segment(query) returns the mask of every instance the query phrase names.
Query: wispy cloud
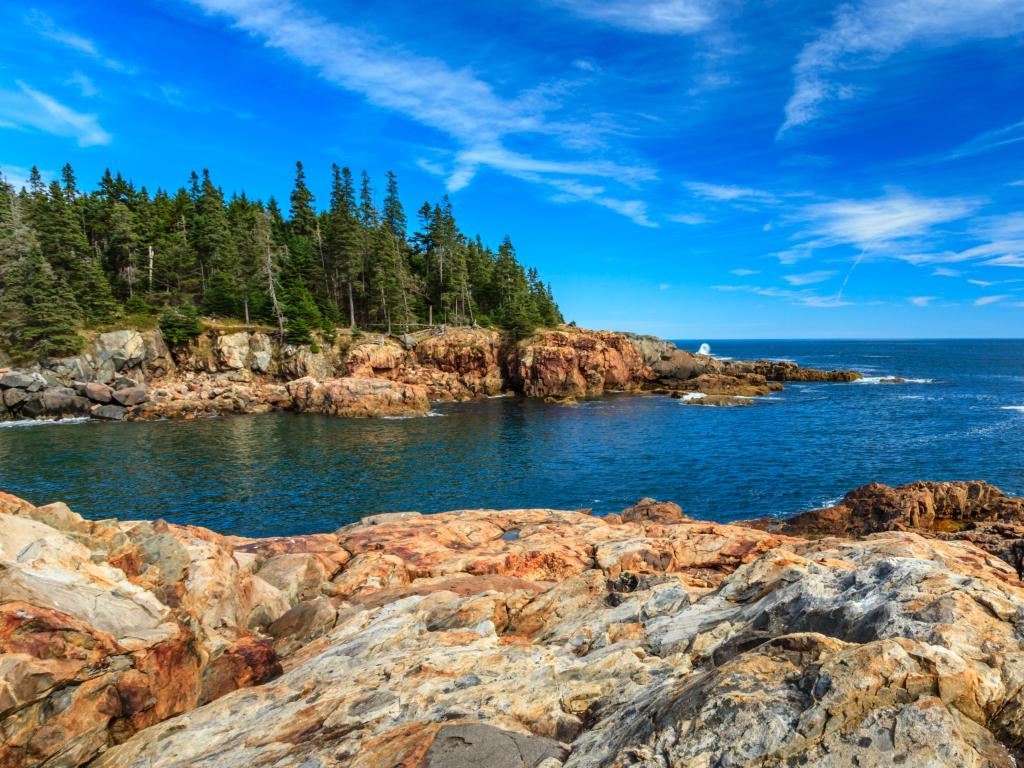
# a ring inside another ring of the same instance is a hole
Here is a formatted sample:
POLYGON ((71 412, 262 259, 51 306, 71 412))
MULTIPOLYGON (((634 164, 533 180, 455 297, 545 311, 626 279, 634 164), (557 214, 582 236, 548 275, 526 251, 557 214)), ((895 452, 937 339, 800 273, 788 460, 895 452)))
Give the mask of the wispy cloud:
POLYGON ((109 144, 113 137, 100 125, 96 115, 78 112, 45 93, 34 89, 20 81, 16 81, 19 91, 0 90, 0 126, 21 129, 34 129, 55 135, 75 138, 80 147, 109 144))
POLYGON ((697 198, 716 202, 737 203, 735 202, 773 204, 779 201, 779 197, 770 192, 743 186, 690 181, 683 184, 697 198))
POLYGON ((807 222, 810 228, 803 234, 820 238, 818 245, 849 244, 864 250, 869 250, 903 239, 925 235, 935 226, 964 219, 978 210, 985 200, 969 197, 924 198, 901 191, 891 191, 882 197, 870 199, 845 199, 806 205, 791 218, 807 222))
POLYGON ((702 31, 711 24, 714 18, 715 3, 709 0, 551 0, 552 4, 565 8, 579 17, 632 31, 663 35, 687 35, 702 31))
MULTIPOLYGON (((1024 120, 983 133, 962 145, 948 155, 946 159, 957 159, 981 154, 1013 144, 1024 141, 1024 120)), ((1019 181, 1010 183, 1011 186, 1022 185, 1019 181)))
POLYGON ((793 68, 794 90, 785 107, 785 119, 779 134, 821 118, 830 103, 856 98, 863 91, 847 80, 851 73, 880 66, 891 57, 912 44, 947 46, 975 39, 1003 38, 1024 30, 1024 6, 1017 0, 981 0, 974 2, 959 0, 862 0, 856 3, 840 6, 831 25, 801 51, 793 68))
POLYGON ((454 69, 438 58, 418 55, 396 45, 313 14, 296 3, 267 0, 191 0, 208 13, 227 17, 237 28, 305 66, 333 85, 358 93, 372 105, 404 116, 448 136, 458 146, 447 163, 432 157, 425 166, 444 171, 450 191, 466 188, 480 168, 488 168, 553 189, 557 200, 585 200, 618 212, 645 226, 655 226, 648 216, 646 202, 607 191, 608 183, 632 185, 655 178, 654 169, 599 159, 544 159, 511 150, 507 141, 517 137, 549 139, 549 149, 562 155, 567 147, 578 147, 586 126, 551 117, 560 105, 544 88, 521 92, 511 99, 500 96, 492 86, 467 69, 454 69), (582 178, 602 178, 602 184, 585 183, 582 178))
POLYGON ((945 267, 938 267, 933 270, 932 276, 949 277, 961 277, 963 273, 957 270, 945 267))
POLYGON ((677 213, 670 214, 665 217, 668 221, 694 226, 705 224, 711 222, 705 215, 695 213, 677 213))
POLYGON ((118 60, 103 54, 96 43, 91 39, 58 25, 50 16, 34 8, 27 16, 27 22, 40 36, 96 61, 109 69, 124 73, 133 73, 134 68, 118 60))
POLYGON ((985 306, 1003 301, 1012 297, 1006 293, 1002 295, 992 295, 979 298, 974 302, 976 306, 985 306))
POLYGON ((80 71, 75 71, 66 81, 67 84, 76 86, 79 90, 82 96, 90 98, 95 96, 100 92, 92 79, 80 71))
POLYGON ((915 306, 920 307, 927 307, 938 297, 930 296, 918 296, 916 297, 909 297, 908 301, 915 306))
POLYGON ((825 296, 817 294, 809 290, 794 290, 769 286, 749 285, 712 285, 712 289, 717 291, 750 293, 767 297, 784 299, 798 305, 820 308, 831 308, 848 306, 852 303, 837 296, 825 296))
POLYGON ((809 285, 824 282, 834 277, 837 273, 835 270, 820 270, 807 273, 786 275, 782 277, 792 286, 798 286, 809 285))
POLYGON ((755 270, 743 268, 738 268, 730 271, 732 275, 741 276, 750 276, 760 274, 760 270, 755 270))

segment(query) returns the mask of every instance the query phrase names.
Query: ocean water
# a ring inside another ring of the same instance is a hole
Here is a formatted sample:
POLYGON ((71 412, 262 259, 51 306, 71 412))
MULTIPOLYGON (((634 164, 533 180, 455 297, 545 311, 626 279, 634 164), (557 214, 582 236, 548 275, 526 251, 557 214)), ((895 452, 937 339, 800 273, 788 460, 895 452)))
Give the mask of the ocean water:
MULTIPOLYGON (((290 414, 134 424, 69 423, 0 427, 0 488, 40 504, 61 499, 86 517, 157 518, 208 526, 222 532, 260 536, 331 530, 367 514, 389 511, 530 507, 591 508, 599 513, 616 512, 645 495, 678 502, 693 516, 725 521, 766 515, 785 516, 834 502, 848 490, 874 480, 895 484, 916 480, 982 479, 1024 496, 1024 341, 712 341, 711 353, 736 359, 785 358, 806 366, 858 369, 870 378, 854 384, 790 384, 781 392, 743 408, 699 408, 662 396, 613 395, 568 407, 514 398, 435 406, 436 418, 361 420, 290 414), (887 375, 911 379, 905 384, 880 384, 887 375)), ((696 351, 701 341, 685 341, 679 345, 696 351)))

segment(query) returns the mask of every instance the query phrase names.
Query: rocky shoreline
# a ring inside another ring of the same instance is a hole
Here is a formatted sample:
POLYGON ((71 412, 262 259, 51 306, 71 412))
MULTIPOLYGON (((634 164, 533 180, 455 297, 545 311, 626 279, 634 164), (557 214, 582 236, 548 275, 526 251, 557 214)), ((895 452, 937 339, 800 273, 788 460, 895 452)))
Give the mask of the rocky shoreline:
POLYGON ((676 505, 646 499, 616 515, 596 517, 583 510, 468 510, 433 515, 381 514, 324 534, 252 540, 159 521, 86 521, 59 503, 40 507, 0 494, 0 766, 117 768, 188 766, 328 766, 428 768, 559 768, 706 766, 1015 766, 1024 755, 1024 590, 1015 558, 1024 528, 1024 501, 977 482, 868 486, 849 493, 839 505, 787 519, 725 524, 690 519, 676 505))
POLYGON ((180 418, 289 410, 347 416, 421 416, 428 412, 431 402, 474 399, 502 394, 517 394, 566 404, 612 392, 651 392, 676 397, 693 405, 744 405, 781 388, 787 381, 850 382, 862 377, 857 372, 804 369, 792 363, 772 361, 726 361, 677 349, 674 344, 656 338, 562 326, 515 343, 497 331, 479 328, 436 329, 400 337, 370 336, 343 331, 315 346, 284 346, 262 331, 224 329, 207 331, 187 344, 169 350, 158 331, 119 330, 96 335, 81 357, 41 361, 24 369, 0 369, 0 420, 84 417, 112 420, 180 418))

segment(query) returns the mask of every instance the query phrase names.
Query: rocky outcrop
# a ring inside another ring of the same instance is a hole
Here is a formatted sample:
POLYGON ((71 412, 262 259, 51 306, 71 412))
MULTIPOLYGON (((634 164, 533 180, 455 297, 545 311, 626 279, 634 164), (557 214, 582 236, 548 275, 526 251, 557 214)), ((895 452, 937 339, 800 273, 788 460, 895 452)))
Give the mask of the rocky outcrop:
POLYGON ((257 575, 262 568, 276 569, 278 560, 301 552, 331 573, 346 560, 336 547, 321 557, 318 537, 298 537, 287 541, 288 556, 275 550, 273 543, 228 539, 205 530, 147 522, 87 522, 60 503, 39 507, 0 493, 0 734, 0 766, 77 766, 142 729, 217 698, 240 686, 261 683, 282 672, 276 654, 261 630, 291 608, 298 598, 257 575))
POLYGON ((509 354, 508 366, 513 387, 527 396, 558 400, 569 400, 600 395, 608 391, 637 391, 653 377, 640 349, 623 334, 599 331, 588 331, 566 326, 556 331, 542 331, 519 343, 509 354))
POLYGON ((651 365, 656 381, 649 388, 668 393, 696 393, 703 396, 687 399, 692 404, 729 404, 737 399, 765 396, 782 388, 782 381, 812 382, 849 383, 864 377, 856 371, 803 368, 792 362, 767 360, 751 361, 721 360, 708 355, 694 354, 684 350, 674 349, 664 353, 651 365))
POLYGON ((675 505, 646 498, 619 515, 600 518, 579 511, 521 510, 378 515, 330 534, 253 541, 165 523, 85 522, 61 505, 37 508, 3 496, 0 538, 0 765, 86 765, 100 768, 304 765, 556 768, 815 765, 1014 766, 1024 744, 1023 587, 1010 566, 965 541, 943 541, 905 530, 811 541, 747 527, 692 521, 675 505))
MULTIPOLYGON (((697 405, 742 405, 781 388, 781 381, 853 381, 861 375, 847 371, 820 371, 776 361, 734 362, 688 353, 657 337, 563 327, 541 331, 515 344, 498 330, 475 327, 439 327, 397 337, 340 330, 309 345, 283 344, 263 330, 215 327, 169 352, 158 331, 120 330, 97 335, 90 343, 90 351, 81 357, 43 362, 24 370, 0 369, 0 419, 81 416, 110 419, 185 418, 230 413, 259 413, 296 407, 284 385, 307 377, 324 382, 343 379, 392 381, 398 386, 382 389, 422 388, 430 401, 468 400, 514 392, 565 404, 611 392, 650 391, 672 395, 697 405)), ((372 414, 371 399, 363 399, 368 408, 324 405, 324 412, 372 414)), ((393 398, 385 398, 386 409, 374 415, 390 415, 393 398)))
POLYGON ((292 399, 294 411, 310 413, 318 413, 346 417, 373 417, 386 416, 395 417, 424 416, 429 410, 429 403, 423 386, 405 384, 384 379, 349 377, 321 381, 310 377, 288 382, 287 389, 292 399))
POLYGON ((948 540, 968 541, 1013 565, 1024 577, 1024 498, 1011 497, 986 482, 918 482, 894 488, 878 483, 869 484, 850 492, 835 506, 806 512, 782 521, 768 520, 750 521, 759 527, 797 536, 814 536, 835 535, 859 537, 882 531, 917 531, 948 540))

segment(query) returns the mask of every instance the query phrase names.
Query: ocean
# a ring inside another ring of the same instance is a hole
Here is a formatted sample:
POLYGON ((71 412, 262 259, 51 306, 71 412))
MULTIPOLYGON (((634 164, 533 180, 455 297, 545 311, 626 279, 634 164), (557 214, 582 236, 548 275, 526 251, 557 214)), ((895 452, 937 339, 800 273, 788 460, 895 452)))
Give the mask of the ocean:
MULTIPOLYGON (((356 420, 285 413, 187 422, 0 424, 0 489, 41 504, 61 499, 86 517, 153 518, 207 526, 221 532, 257 537, 332 530, 371 513, 414 510, 426 513, 463 508, 544 507, 616 512, 645 496, 678 502, 693 517, 725 521, 763 516, 784 516, 833 503, 849 490, 873 480, 895 485, 916 480, 982 479, 1016 495, 1024 495, 1024 340, 840 341, 711 341, 711 354, 738 359, 781 358, 812 367, 856 369, 868 378, 854 384, 787 384, 785 390, 741 408, 702 408, 657 395, 611 395, 569 407, 512 397, 435 406, 431 418, 356 420), (908 379, 902 384, 880 383, 890 375, 908 379)), ((702 341, 678 341, 678 346, 696 351, 702 341)))

